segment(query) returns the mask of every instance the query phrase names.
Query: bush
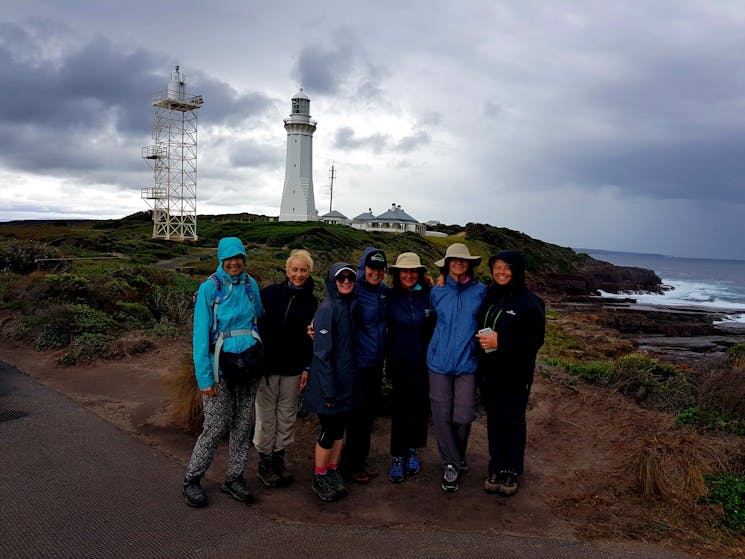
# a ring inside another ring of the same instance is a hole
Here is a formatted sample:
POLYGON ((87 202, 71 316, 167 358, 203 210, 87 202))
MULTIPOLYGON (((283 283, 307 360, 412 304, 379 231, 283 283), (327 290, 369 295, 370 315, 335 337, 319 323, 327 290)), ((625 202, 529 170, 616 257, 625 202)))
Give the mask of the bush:
POLYGON ((732 530, 741 533, 745 533, 745 476, 730 474, 722 475, 708 475, 704 477, 710 494, 699 501, 706 504, 716 504, 721 506, 724 514, 723 524, 732 530))
POLYGON ((681 425, 689 425, 701 427, 709 429, 733 433, 738 435, 745 436, 745 419, 740 417, 724 415, 716 411, 708 410, 702 410, 698 407, 690 407, 684 409, 677 414, 676 419, 676 424, 681 425))
POLYGON ((670 365, 659 363, 657 360, 641 354, 629 354, 616 360, 612 372, 609 385, 626 394, 634 394, 639 401, 648 397, 655 408, 672 411, 677 410, 695 403, 696 393, 696 387, 685 373, 670 365))
POLYGON ((73 365, 82 362, 90 362, 97 358, 106 356, 109 352, 111 344, 114 338, 100 333, 85 333, 74 339, 68 351, 63 354, 59 360, 62 365, 73 365))
POLYGON ((26 274, 32 272, 36 267, 35 259, 44 258, 57 258, 61 256, 61 252, 47 244, 33 240, 2 239, 0 242, 0 272, 11 272, 21 274, 26 274))
POLYGON ((724 468, 726 457, 704 441, 695 436, 688 435, 679 438, 671 439, 658 437, 648 440, 637 456, 632 461, 631 470, 642 494, 646 496, 659 495, 671 501, 682 501, 699 498, 708 493, 704 475, 724 468))

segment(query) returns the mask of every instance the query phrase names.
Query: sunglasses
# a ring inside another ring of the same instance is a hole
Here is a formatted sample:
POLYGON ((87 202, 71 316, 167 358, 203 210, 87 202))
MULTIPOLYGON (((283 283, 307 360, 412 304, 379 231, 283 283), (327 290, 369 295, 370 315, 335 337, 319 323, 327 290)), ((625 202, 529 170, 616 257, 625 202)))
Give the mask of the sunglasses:
POLYGON ((340 282, 341 283, 346 282, 344 281, 354 282, 356 278, 355 275, 351 274, 342 274, 338 276, 336 276, 336 281, 340 282))

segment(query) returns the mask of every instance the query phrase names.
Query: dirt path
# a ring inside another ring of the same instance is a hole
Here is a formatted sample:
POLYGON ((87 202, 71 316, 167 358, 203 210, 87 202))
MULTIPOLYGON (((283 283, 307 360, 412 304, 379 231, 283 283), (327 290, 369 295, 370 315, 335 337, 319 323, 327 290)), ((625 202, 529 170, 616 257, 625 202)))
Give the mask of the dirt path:
MULTIPOLYGON (((424 470, 416 477, 396 486, 383 477, 389 463, 388 448, 389 423, 386 417, 377 420, 371 460, 384 474, 367 486, 351 485, 349 498, 330 506, 320 502, 310 490, 313 451, 318 426, 313 416, 299 419, 295 444, 288 453, 288 467, 296 474, 297 484, 285 489, 266 489, 255 479, 256 453, 251 450, 247 476, 258 497, 264 514, 278 522, 302 522, 310 516, 328 523, 407 527, 427 526, 461 530, 492 530, 496 532, 568 539, 583 537, 644 540, 651 532, 649 513, 635 498, 628 464, 645 440, 671 429, 671 416, 639 409, 634 403, 618 395, 573 382, 557 373, 537 374, 528 414, 529 435, 525 473, 518 495, 509 499, 486 495, 481 488, 487 465, 485 422, 482 416, 474 423, 469 449, 470 472, 458 493, 445 495, 440 488, 440 470, 433 439, 422 455, 424 470)), ((172 343, 122 361, 102 361, 72 368, 58 366, 54 352, 40 353, 26 347, 9 347, 6 341, 0 349, 0 357, 149 444, 157 446, 186 465, 195 437, 174 427, 167 411, 169 371, 190 351, 186 343, 172 343)), ((670 549, 685 549, 690 535, 670 527, 656 539, 670 549)), ((697 552, 714 557, 726 556, 716 543, 698 539, 697 552)), ((207 475, 219 481, 225 470, 224 448, 207 475)))

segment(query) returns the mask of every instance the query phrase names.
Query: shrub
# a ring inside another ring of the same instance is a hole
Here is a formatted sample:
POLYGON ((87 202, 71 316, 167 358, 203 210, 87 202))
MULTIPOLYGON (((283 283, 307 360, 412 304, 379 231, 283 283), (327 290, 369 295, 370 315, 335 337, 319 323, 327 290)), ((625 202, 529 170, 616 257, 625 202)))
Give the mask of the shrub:
POLYGON ((60 302, 64 301, 82 303, 87 302, 88 286, 88 278, 80 275, 68 273, 62 274, 50 274, 42 278, 41 282, 44 287, 44 292, 39 296, 48 299, 52 299, 60 302))
POLYGON ((709 491, 709 495, 700 499, 701 503, 721 505, 724 515, 723 524, 735 532, 745 533, 745 475, 724 474, 722 475, 705 475, 705 481, 709 491))
POLYGON ((728 348, 727 353, 728 356, 733 359, 740 359, 745 358, 745 343, 740 343, 732 346, 728 348))
POLYGON ((170 372, 168 379, 168 389, 171 396, 169 406, 172 418, 175 424, 191 432, 196 433, 200 431, 203 419, 202 402, 195 376, 191 355, 185 354, 176 368, 170 372))
POLYGON ((694 500, 705 495, 708 491, 704 475, 725 468, 726 457, 698 437, 691 435, 671 439, 658 437, 648 440, 637 456, 632 460, 631 469, 638 487, 644 496, 659 495, 669 500, 676 501, 694 500))
POLYGON ((117 321, 124 325, 131 327, 148 327, 154 322, 154 318, 149 308, 145 305, 141 303, 130 303, 119 300, 116 304, 117 310, 115 317, 117 321))
POLYGON ((729 415, 724 415, 716 411, 710 410, 702 410, 698 407, 690 407, 684 409, 677 414, 676 419, 676 424, 681 425, 691 425, 709 429, 728 432, 743 436, 745 436, 745 418, 729 415))
POLYGON ((21 274, 26 274, 32 271, 36 268, 35 260, 41 258, 57 258, 61 256, 60 252, 47 244, 33 240, 2 239, 0 242, 0 272, 11 272, 21 274))
POLYGON ((73 365, 82 362, 90 362, 97 358, 105 356, 108 354, 110 346, 114 338, 100 333, 85 333, 75 338, 70 347, 60 358, 59 362, 64 365, 73 365))
POLYGON ((629 354, 616 360, 611 376, 609 385, 626 394, 634 394, 638 400, 649 398, 651 403, 658 409, 677 410, 695 403, 696 393, 696 387, 685 373, 670 365, 659 363, 656 359, 640 354, 629 354))

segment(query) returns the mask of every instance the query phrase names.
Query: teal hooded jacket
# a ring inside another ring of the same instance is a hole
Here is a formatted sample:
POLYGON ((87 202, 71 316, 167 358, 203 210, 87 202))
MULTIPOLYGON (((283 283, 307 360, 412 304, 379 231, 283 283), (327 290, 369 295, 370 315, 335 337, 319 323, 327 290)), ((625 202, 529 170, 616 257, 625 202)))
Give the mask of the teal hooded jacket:
MULTIPOLYGON (((246 252, 242 241, 235 237, 227 237, 220 240, 218 246, 218 265, 215 274, 222 282, 222 296, 217 308, 217 331, 224 331, 242 329, 251 329, 256 317, 257 321, 263 311, 258 285, 254 279, 244 272, 234 278, 222 269, 225 258, 241 255, 246 261, 246 252), (251 292, 252 303, 246 291, 247 281, 251 292)), ((200 285, 195 303, 193 329, 193 355, 196 379, 200 390, 214 386, 213 369, 214 354, 210 351, 210 332, 213 322, 213 304, 218 288, 211 278, 200 285)), ((222 351, 241 353, 255 344, 256 340, 251 334, 226 338, 223 342, 222 351)))

